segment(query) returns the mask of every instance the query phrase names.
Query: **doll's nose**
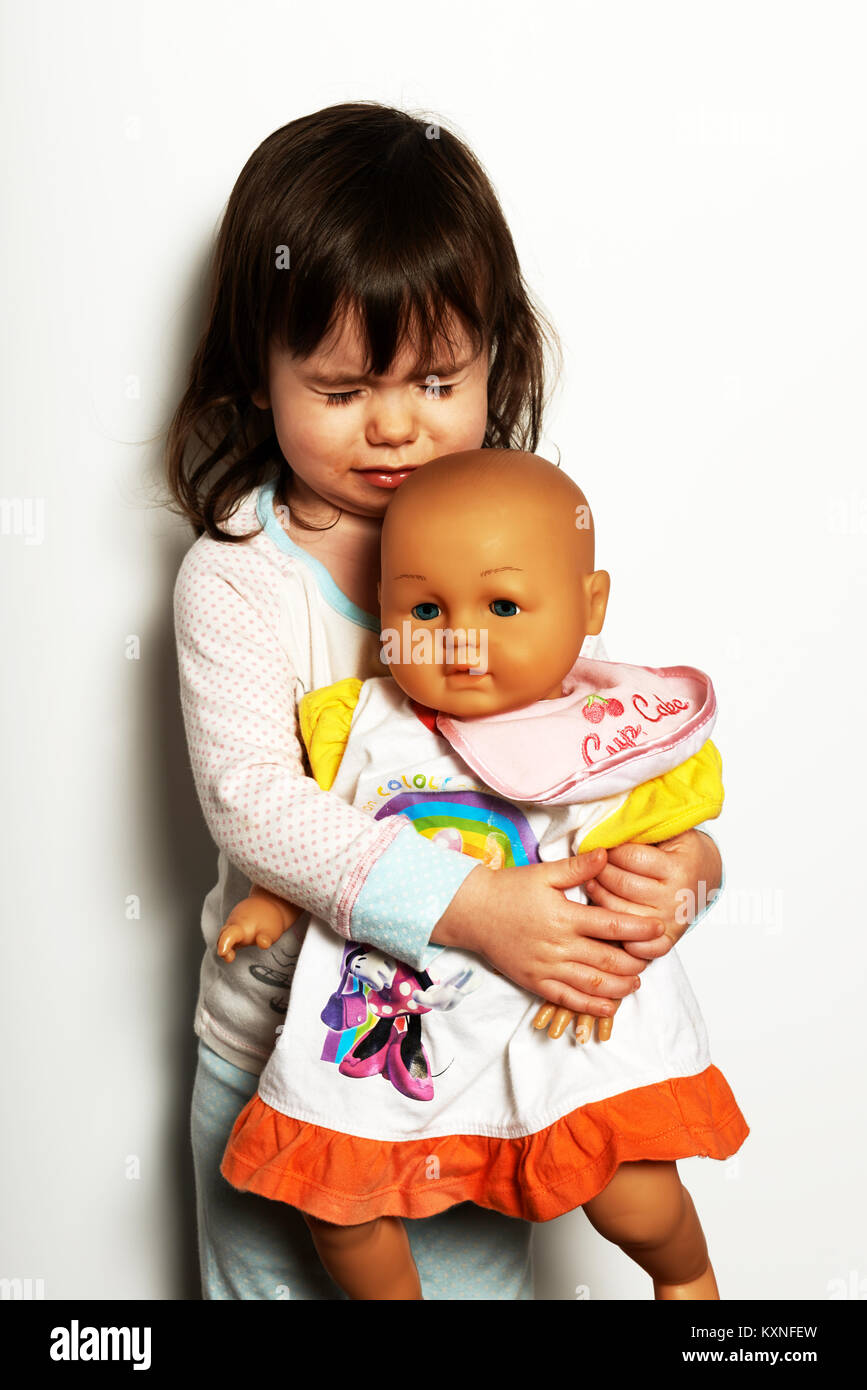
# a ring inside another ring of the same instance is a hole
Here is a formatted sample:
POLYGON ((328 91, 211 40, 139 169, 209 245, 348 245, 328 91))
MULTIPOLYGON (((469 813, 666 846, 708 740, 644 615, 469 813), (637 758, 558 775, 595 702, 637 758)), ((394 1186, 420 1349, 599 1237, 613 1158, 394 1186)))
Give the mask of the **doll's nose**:
POLYGON ((451 644, 444 649, 444 668, 448 674, 458 674, 464 672, 477 672, 485 670, 487 653, 486 633, 470 626, 454 628, 451 634, 451 644))

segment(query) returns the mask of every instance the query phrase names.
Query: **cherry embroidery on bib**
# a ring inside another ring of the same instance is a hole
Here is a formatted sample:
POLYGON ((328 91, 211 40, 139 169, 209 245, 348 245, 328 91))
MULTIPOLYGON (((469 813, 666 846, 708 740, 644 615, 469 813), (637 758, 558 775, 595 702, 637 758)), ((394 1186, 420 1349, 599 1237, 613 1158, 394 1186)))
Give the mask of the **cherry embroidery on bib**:
POLYGON ((618 717, 624 714, 624 708, 621 702, 614 697, 603 697, 597 694, 591 694, 587 699, 582 709, 583 717, 593 724, 599 724, 607 714, 618 717))

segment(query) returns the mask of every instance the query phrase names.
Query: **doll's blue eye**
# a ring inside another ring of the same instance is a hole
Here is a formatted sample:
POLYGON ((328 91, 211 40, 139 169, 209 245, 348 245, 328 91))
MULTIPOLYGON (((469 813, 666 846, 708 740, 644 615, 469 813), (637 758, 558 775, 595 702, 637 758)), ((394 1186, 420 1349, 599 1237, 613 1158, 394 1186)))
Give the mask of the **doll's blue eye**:
POLYGON ((413 616, 422 621, 431 620, 439 616, 440 610, 436 604, 430 602, 426 602, 417 605, 411 610, 413 616))
POLYGON ((493 601, 489 606, 491 611, 498 616, 514 616, 520 611, 517 605, 511 600, 499 599, 493 601))

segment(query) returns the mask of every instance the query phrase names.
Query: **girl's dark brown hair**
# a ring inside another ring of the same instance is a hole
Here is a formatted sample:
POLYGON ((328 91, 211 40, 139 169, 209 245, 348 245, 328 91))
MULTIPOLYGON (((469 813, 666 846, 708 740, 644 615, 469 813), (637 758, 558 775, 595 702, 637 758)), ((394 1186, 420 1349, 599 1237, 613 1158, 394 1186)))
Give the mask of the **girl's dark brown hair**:
POLYGON ((188 386, 170 423, 166 448, 166 473, 171 496, 196 533, 231 542, 247 538, 220 530, 249 490, 278 474, 283 497, 292 472, 279 447, 270 410, 256 408, 250 396, 267 384, 270 343, 303 358, 315 351, 343 313, 355 313, 366 355, 365 374, 385 374, 409 337, 417 354, 419 378, 427 375, 456 318, 478 351, 490 343, 489 410, 484 446, 535 450, 541 428, 546 345, 560 362, 558 339, 524 284, 511 235, 488 177, 468 147, 446 128, 373 102, 339 104, 293 121, 270 135, 251 156, 235 184, 220 227, 211 268, 206 325, 192 361, 188 386), (279 247, 288 247, 289 268, 278 267, 279 247))

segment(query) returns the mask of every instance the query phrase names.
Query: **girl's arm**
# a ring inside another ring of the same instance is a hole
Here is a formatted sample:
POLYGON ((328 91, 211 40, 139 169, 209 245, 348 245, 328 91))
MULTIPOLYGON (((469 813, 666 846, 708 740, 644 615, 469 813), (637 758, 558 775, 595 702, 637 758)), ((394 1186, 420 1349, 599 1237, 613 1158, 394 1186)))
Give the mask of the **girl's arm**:
POLYGON ((250 881, 323 919, 344 938, 366 942, 421 969, 428 961, 430 940, 478 951, 510 978, 563 1006, 609 1015, 614 1000, 632 991, 645 964, 609 944, 625 939, 652 942, 662 930, 650 915, 626 915, 570 902, 560 890, 603 868, 605 854, 493 873, 470 858, 440 849, 399 816, 376 821, 307 776, 296 728, 295 673, 280 639, 280 574, 255 547, 213 544, 191 546, 181 565, 175 588, 175 619, 182 707, 194 780, 206 822, 217 845, 250 881))
POLYGON ((404 872, 430 882, 428 896, 393 905, 394 926, 416 958, 424 951, 435 923, 474 864, 456 855, 445 856, 398 817, 377 821, 322 788, 306 773, 303 750, 296 733, 295 672, 280 640, 280 573, 253 548, 215 544, 191 547, 181 565, 175 587, 174 608, 181 701, 194 780, 206 823, 216 843, 250 881, 328 922, 342 937, 351 938, 360 895, 372 868, 381 861, 399 862, 404 872))

